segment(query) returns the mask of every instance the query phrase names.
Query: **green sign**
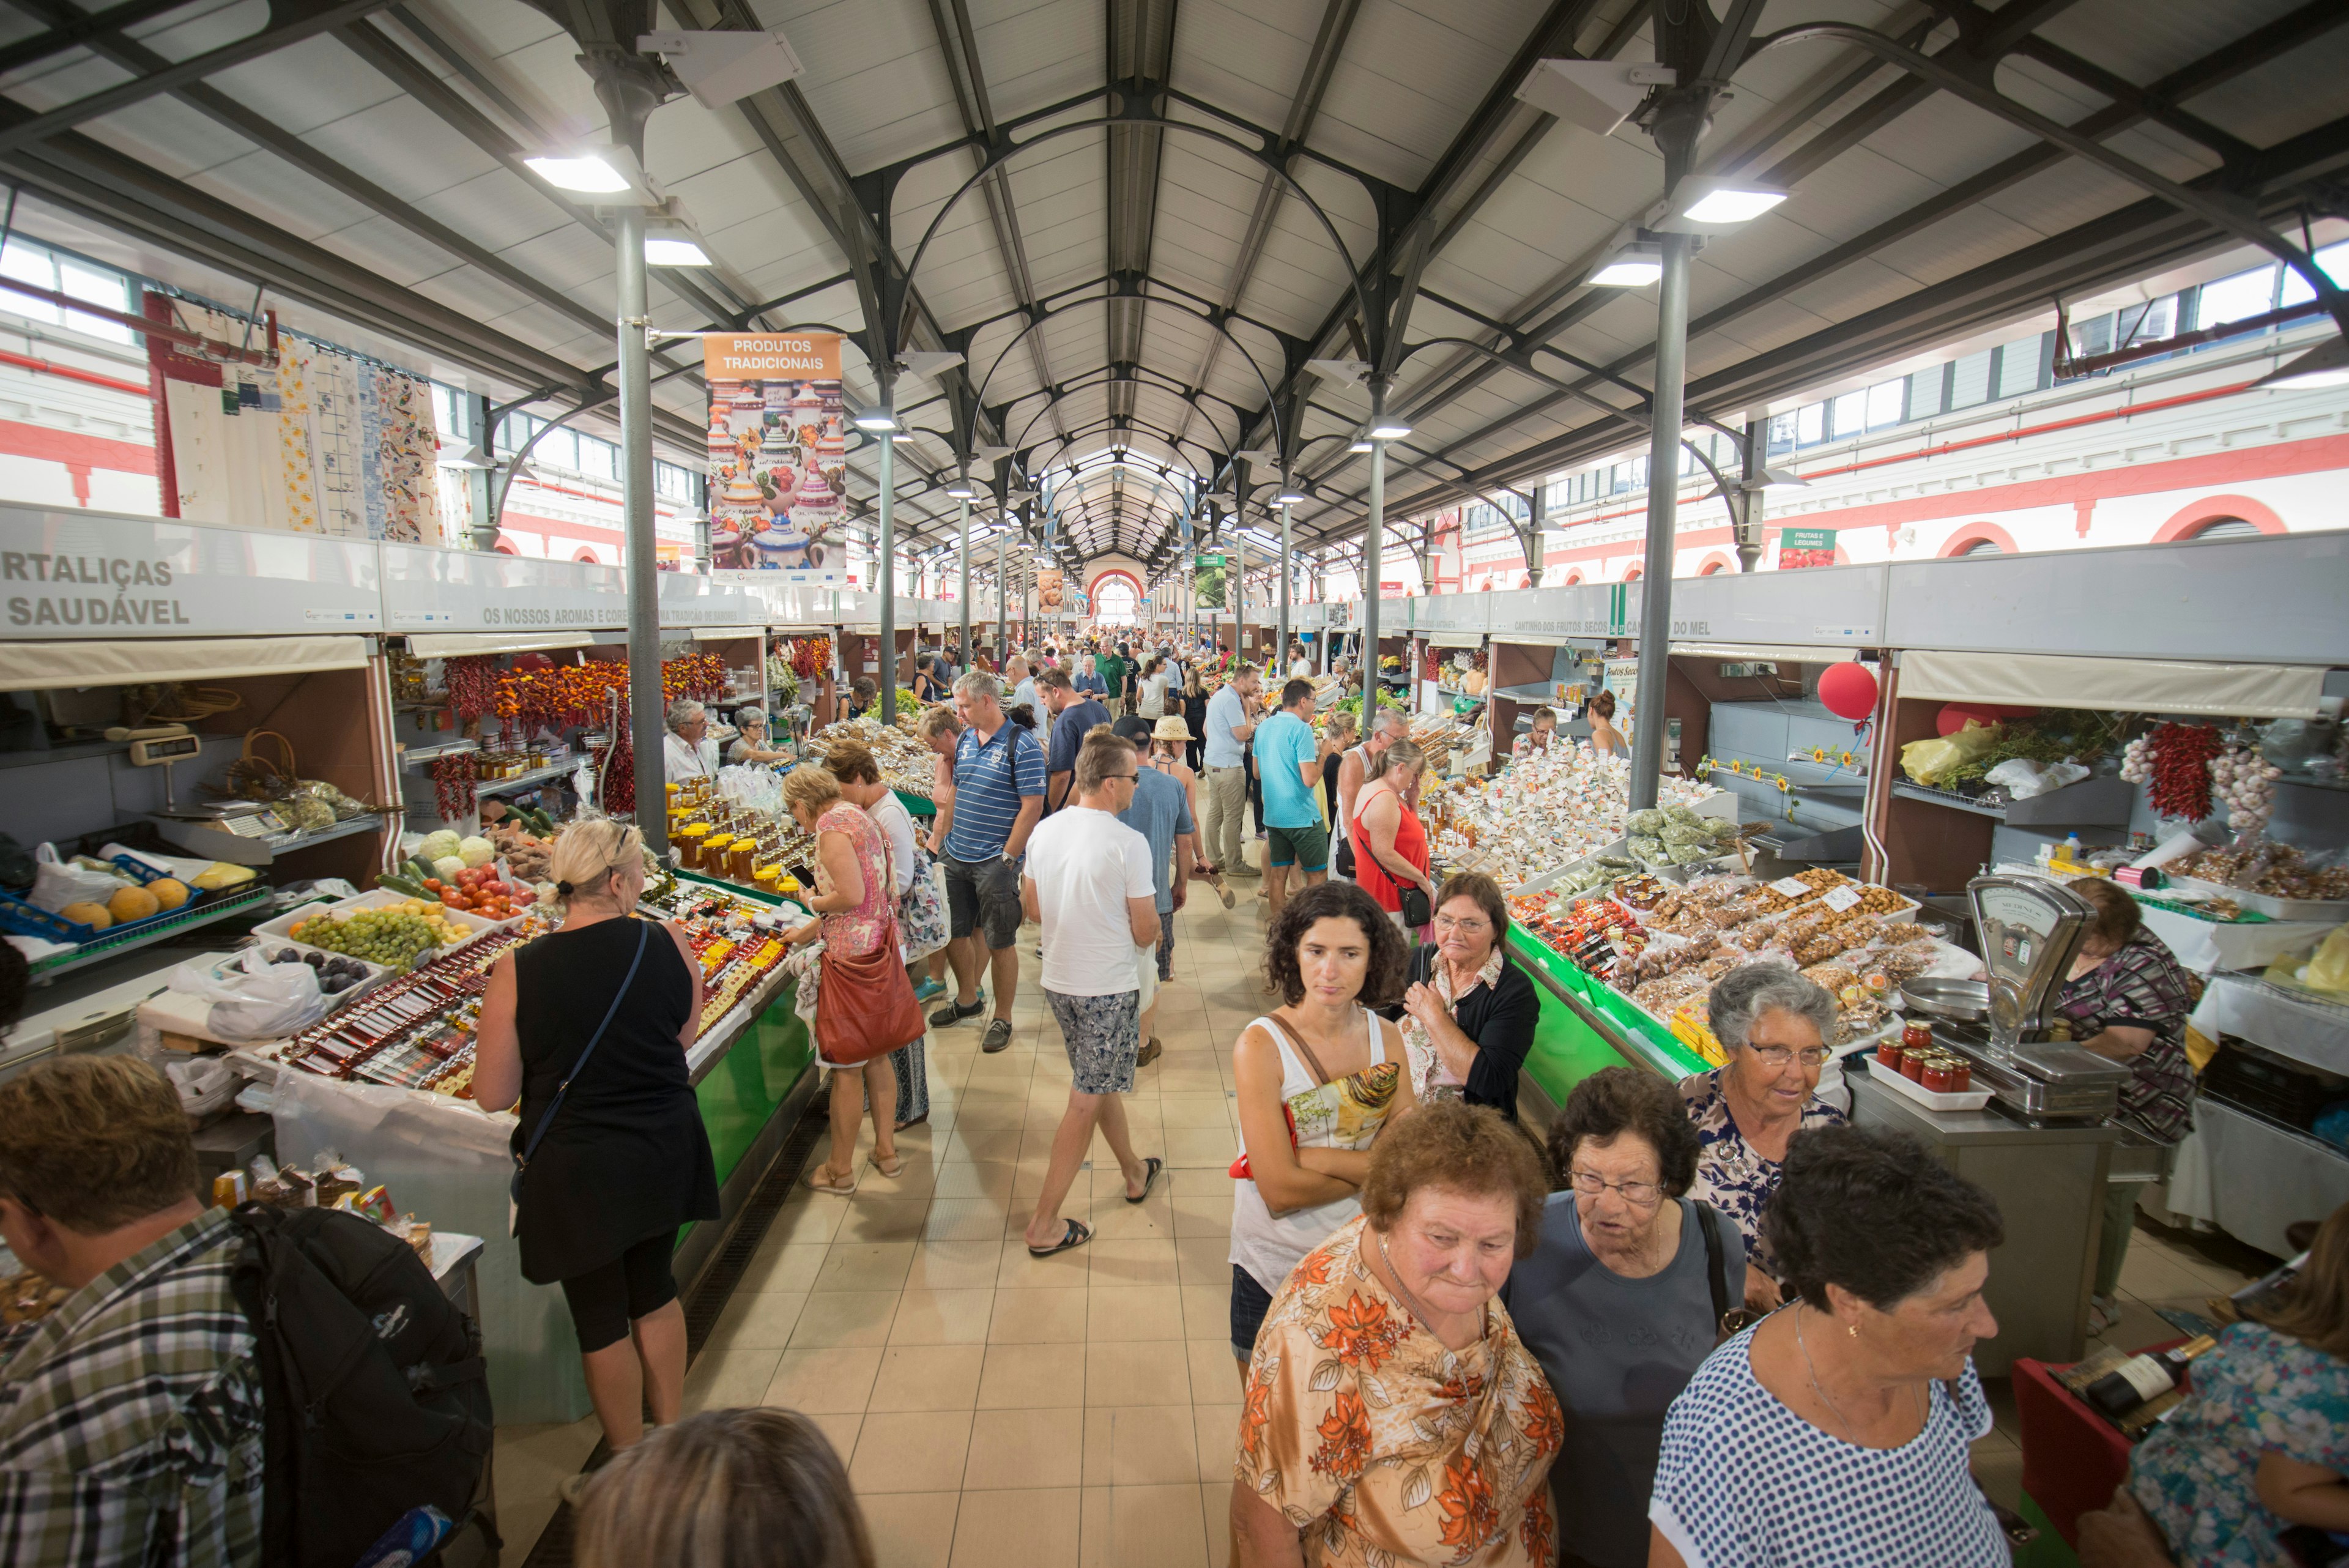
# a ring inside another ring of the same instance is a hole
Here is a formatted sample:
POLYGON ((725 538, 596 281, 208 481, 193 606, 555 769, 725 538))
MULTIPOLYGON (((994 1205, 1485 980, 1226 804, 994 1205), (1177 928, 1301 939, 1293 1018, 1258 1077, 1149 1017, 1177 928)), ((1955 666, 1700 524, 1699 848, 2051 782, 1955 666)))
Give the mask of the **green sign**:
POLYGON ((1226 556, 1221 553, 1202 553, 1197 556, 1195 578, 1195 599, 1200 608, 1221 609, 1226 607, 1226 556))
POLYGON ((1802 550, 1833 550, 1836 546, 1837 530, 1811 528, 1798 529, 1790 528, 1781 531, 1781 548, 1802 550))

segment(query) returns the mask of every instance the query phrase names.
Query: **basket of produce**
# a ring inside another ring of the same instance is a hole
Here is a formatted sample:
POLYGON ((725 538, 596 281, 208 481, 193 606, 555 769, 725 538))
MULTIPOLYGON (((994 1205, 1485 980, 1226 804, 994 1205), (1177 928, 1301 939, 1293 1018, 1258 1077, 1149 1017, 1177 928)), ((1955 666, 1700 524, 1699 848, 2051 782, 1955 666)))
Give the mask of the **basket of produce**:
POLYGON ((328 905, 308 905, 255 927, 254 934, 273 950, 285 945, 360 960, 402 972, 442 950, 471 941, 483 933, 512 924, 383 888, 328 905))
POLYGON ((96 897, 70 903, 53 912, 0 888, 0 929, 74 945, 144 934, 202 909, 208 909, 242 888, 250 897, 256 876, 251 868, 217 864, 190 881, 183 881, 130 855, 118 855, 104 863, 84 857, 76 861, 84 869, 113 875, 121 884, 101 901, 96 897))

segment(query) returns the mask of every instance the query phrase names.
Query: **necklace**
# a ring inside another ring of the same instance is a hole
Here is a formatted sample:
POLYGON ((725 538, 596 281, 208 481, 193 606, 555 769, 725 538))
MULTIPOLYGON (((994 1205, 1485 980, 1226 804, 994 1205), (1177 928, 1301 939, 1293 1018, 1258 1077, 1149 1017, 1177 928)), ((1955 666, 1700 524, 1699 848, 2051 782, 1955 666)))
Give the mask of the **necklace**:
POLYGON ((1803 1335, 1803 1318, 1808 1307, 1798 1303, 1794 1321, 1798 1347, 1805 1362, 1810 1387, 1822 1403, 1843 1426, 1851 1441, 1857 1447, 1858 1440, 1856 1429, 1836 1403, 1826 1395, 1816 1376, 1816 1367, 1803 1335))

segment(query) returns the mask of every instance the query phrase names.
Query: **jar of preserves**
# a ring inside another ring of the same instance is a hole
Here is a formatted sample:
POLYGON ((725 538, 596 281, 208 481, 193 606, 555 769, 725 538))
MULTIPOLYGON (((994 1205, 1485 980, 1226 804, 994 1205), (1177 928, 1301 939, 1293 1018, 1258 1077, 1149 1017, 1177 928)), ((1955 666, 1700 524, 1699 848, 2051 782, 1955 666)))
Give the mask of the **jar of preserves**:
POLYGON ((1971 1063, 1962 1057, 1953 1055, 1951 1062, 1951 1088, 1950 1092, 1962 1093, 1971 1091, 1971 1063))
POLYGON ((1896 1072, 1900 1071, 1904 1054, 1903 1045, 1899 1039, 1888 1038, 1878 1042, 1875 1049, 1876 1061, 1881 1065, 1896 1072))
POLYGON ((1937 1054, 1927 1058, 1919 1081, 1927 1091, 1934 1093, 1953 1093, 1956 1077, 1956 1066, 1947 1055, 1937 1054))
POLYGON ((1903 1027, 1901 1040, 1904 1048, 1909 1050, 1926 1050, 1931 1047, 1933 1041, 1932 1026, 1930 1021, 1923 1019, 1912 1019, 1906 1022, 1903 1027))
POLYGON ((1904 1075, 1921 1085, 1925 1064, 1932 1054, 1928 1049, 1904 1048, 1900 1070, 1904 1075))

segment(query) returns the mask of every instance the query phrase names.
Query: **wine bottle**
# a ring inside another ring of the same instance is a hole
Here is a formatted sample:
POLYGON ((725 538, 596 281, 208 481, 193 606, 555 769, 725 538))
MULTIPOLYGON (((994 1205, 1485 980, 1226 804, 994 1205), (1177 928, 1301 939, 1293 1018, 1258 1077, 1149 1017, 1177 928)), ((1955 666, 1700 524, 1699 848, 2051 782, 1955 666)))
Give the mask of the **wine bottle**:
POLYGON ((2137 1355, 2091 1384, 2085 1389, 2085 1397, 2108 1417, 2117 1419, 2177 1386, 2185 1367, 2194 1359, 2214 1347, 2217 1342, 2211 1335, 2199 1335, 2167 1351, 2137 1355))

